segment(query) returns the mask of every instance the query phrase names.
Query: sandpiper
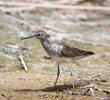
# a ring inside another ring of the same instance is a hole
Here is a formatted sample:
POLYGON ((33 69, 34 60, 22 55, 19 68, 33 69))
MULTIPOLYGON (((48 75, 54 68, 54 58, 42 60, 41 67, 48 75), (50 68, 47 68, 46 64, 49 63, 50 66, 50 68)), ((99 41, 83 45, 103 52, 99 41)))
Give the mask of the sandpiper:
MULTIPOLYGON (((83 58, 87 56, 94 55, 94 52, 90 51, 81 50, 77 48, 68 46, 69 45, 66 45, 54 43, 49 42, 48 38, 47 40, 48 36, 45 31, 41 30, 37 31, 36 34, 28 37, 22 38, 23 39, 27 39, 35 37, 36 38, 40 39, 40 41, 44 49, 48 54, 51 59, 57 63, 57 67, 58 69, 56 81, 55 80, 54 87, 55 87, 57 83, 58 77, 59 79, 60 70, 59 65, 64 62, 66 62, 69 67, 71 67, 71 63, 75 61, 76 60, 83 58)), ((72 71, 71 69, 71 76, 73 76, 72 71)))

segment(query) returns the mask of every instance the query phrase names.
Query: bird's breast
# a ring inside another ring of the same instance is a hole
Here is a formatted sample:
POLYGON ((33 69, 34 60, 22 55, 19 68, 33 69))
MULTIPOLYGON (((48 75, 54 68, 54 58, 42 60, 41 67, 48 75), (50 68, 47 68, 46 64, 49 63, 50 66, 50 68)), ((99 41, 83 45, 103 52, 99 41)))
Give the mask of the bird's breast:
POLYGON ((46 44, 45 42, 44 48, 50 56, 60 56, 61 54, 61 52, 63 48, 63 46, 55 44, 46 44))

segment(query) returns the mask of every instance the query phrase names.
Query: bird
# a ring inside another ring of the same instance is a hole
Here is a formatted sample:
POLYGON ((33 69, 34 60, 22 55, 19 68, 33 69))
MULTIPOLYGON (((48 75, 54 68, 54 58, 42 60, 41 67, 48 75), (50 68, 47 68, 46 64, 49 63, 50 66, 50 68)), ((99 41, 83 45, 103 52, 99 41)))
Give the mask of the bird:
MULTIPOLYGON (((46 32, 47 31, 42 30, 38 30, 34 35, 26 37, 21 38, 21 40, 32 38, 36 37, 34 38, 39 39, 44 49, 47 53, 51 59, 52 60, 56 62, 57 66, 57 76, 53 87, 57 87, 56 86, 60 73, 60 68, 59 66, 60 64, 66 62, 70 69, 71 69, 71 63, 75 61, 76 60, 89 56, 94 55, 95 53, 91 51, 82 50, 77 48, 62 44, 54 43, 50 42, 48 39, 49 34, 48 36, 46 32)), ((71 74, 71 76, 73 76, 72 71, 72 70, 70 70, 71 74)))

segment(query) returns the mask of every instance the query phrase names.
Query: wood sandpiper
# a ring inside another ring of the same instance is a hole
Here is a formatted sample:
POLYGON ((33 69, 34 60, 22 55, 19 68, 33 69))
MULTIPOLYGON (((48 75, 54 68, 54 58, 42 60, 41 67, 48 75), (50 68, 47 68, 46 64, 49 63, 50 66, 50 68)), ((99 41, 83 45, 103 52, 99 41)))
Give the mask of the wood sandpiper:
MULTIPOLYGON (((59 64, 64 63, 62 62, 66 62, 69 67, 71 67, 71 63, 75 61, 76 60, 83 58, 87 56, 94 55, 94 52, 90 51, 81 50, 77 48, 68 46, 69 45, 66 45, 54 43, 49 42, 47 38, 48 38, 48 36, 45 31, 41 30, 37 31, 36 34, 28 37, 22 38, 23 39, 27 39, 35 37, 36 38, 40 39, 40 41, 44 49, 48 54, 51 59, 57 63, 57 66, 58 70, 56 80, 54 84, 54 88, 56 86, 58 78, 59 78, 60 71, 59 64)), ((73 76, 72 71, 71 69, 71 76, 73 76)))

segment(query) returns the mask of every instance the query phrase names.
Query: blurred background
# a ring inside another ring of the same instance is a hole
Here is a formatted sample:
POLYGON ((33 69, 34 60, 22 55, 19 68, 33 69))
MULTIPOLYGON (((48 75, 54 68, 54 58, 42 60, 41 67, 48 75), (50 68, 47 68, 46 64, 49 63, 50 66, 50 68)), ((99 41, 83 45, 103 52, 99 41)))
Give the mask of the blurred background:
MULTIPOLYGON (((27 100, 35 100, 35 98, 45 98, 41 92, 37 93, 30 91, 25 94, 19 92, 15 93, 14 90, 17 89, 38 89, 44 87, 52 86, 55 80, 57 72, 57 68, 55 66, 55 62, 43 58, 43 56, 48 56, 40 44, 39 40, 32 39, 21 41, 21 38, 35 34, 35 31, 40 30, 45 30, 49 36, 49 41, 59 43, 64 43, 69 45, 80 49, 89 50, 95 52, 95 55, 78 61, 72 65, 74 76, 74 81, 83 79, 88 80, 98 79, 98 85, 103 89, 110 89, 110 0, 18 0, 3 0, 5 1, 0 0, 0 59, 0 85, 1 93, 0 97, 4 100, 8 98, 15 98, 12 100, 17 100, 23 98, 27 100), (19 60, 19 55, 23 55, 25 61, 28 68, 28 73, 25 73, 19 60), (41 97, 38 95, 42 94, 41 97)), ((69 69, 66 64, 62 64, 61 71, 61 75, 58 84, 71 84, 71 78, 69 69)), ((50 99, 56 99, 57 94, 60 99, 62 98, 55 92, 53 92, 55 95, 51 93, 45 93, 46 97, 48 94, 50 99)), ((97 96, 107 98, 106 94, 96 93, 97 96)), ((60 93, 63 95, 63 99, 67 100, 67 98, 73 98, 73 96, 68 95, 66 99, 64 96, 65 93, 60 93)), ((91 97, 85 97, 84 100, 91 100, 91 97)), ((81 100, 80 96, 79 98, 74 100, 81 100)))

